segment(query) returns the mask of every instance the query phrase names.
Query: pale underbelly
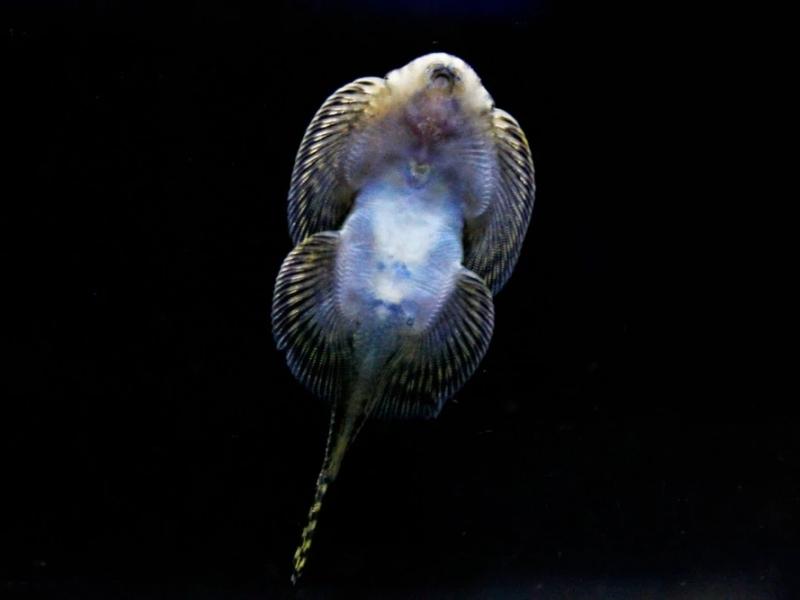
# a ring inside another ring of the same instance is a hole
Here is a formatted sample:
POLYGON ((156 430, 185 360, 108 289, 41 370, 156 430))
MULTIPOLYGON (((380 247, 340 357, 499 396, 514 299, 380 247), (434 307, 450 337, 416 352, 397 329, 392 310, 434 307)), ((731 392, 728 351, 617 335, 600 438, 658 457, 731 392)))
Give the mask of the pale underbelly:
POLYGON ((460 215, 446 205, 434 207, 379 200, 358 205, 344 224, 337 260, 337 302, 342 313, 353 324, 361 328, 390 330, 410 334, 422 332, 428 328, 453 290, 462 259, 460 215))

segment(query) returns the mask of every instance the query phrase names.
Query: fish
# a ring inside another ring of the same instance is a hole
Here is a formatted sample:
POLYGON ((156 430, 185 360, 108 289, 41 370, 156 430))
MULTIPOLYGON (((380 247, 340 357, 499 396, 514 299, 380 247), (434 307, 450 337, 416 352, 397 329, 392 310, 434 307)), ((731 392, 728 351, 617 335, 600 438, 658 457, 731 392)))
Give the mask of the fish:
POLYGON ((293 375, 313 394, 330 404, 330 421, 322 466, 318 475, 313 500, 293 561, 292 583, 296 584, 305 568, 324 497, 340 470, 344 456, 368 419, 432 419, 473 374, 486 353, 494 328, 494 296, 504 287, 517 261, 531 218, 535 194, 534 166, 527 138, 515 119, 496 105, 473 69, 459 57, 440 52, 422 56, 382 77, 362 77, 336 90, 316 112, 302 139, 292 172, 288 198, 289 234, 295 245, 283 262, 275 283, 271 315, 274 338, 293 375))

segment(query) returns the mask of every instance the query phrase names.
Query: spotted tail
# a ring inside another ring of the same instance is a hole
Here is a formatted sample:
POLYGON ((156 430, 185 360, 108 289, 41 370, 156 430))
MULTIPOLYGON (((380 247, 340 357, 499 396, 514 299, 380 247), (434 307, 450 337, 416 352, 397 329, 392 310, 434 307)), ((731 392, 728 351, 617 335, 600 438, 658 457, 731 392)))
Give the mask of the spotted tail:
POLYGON ((291 579, 293 585, 296 584, 303 572, 312 541, 314 531, 317 525, 322 503, 330 481, 323 469, 317 480, 316 489, 313 503, 308 514, 308 521, 301 534, 301 541, 294 554, 294 569, 291 579))
POLYGON ((344 456, 349 446, 355 438, 366 418, 362 404, 355 398, 351 398, 351 402, 342 411, 333 406, 331 414, 331 420, 323 465, 317 479, 316 488, 313 502, 309 511, 307 523, 302 532, 300 542, 294 554, 294 569, 291 579, 292 583, 296 584, 303 572, 307 560, 313 537, 314 532, 317 526, 323 500, 330 484, 334 481, 339 471, 344 456))

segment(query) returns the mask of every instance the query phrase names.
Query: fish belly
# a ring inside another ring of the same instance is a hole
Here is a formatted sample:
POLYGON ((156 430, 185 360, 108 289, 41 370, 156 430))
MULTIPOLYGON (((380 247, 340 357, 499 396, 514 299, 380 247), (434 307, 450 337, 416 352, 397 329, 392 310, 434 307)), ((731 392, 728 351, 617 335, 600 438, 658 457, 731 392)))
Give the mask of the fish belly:
POLYGON ((463 256, 461 240, 462 218, 458 203, 441 194, 436 197, 413 189, 397 190, 384 185, 366 189, 357 199, 353 210, 343 226, 336 266, 336 285, 337 303, 342 313, 353 327, 365 332, 373 331, 393 335, 415 335, 425 331, 453 291, 463 256))

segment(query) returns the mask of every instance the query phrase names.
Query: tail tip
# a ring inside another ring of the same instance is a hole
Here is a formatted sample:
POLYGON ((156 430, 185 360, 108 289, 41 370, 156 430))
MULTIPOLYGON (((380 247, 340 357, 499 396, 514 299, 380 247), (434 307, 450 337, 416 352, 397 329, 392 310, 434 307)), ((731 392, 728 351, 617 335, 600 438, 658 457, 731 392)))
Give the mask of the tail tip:
POLYGON ((296 586, 302 574, 304 566, 306 561, 304 556, 300 555, 299 548, 298 550, 298 556, 295 557, 293 572, 291 576, 291 582, 293 586, 296 586))

